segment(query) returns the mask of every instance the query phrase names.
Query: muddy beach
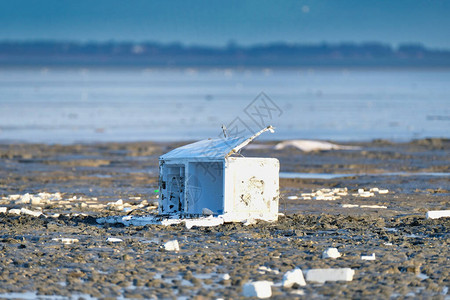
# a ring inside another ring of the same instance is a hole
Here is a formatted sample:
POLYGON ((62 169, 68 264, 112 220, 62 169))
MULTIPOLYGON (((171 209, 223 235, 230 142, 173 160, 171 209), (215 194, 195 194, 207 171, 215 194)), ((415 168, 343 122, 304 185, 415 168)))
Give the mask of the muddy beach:
POLYGON ((292 147, 275 152, 271 147, 252 148, 242 151, 243 156, 277 157, 280 161, 281 172, 311 176, 280 179, 280 212, 284 214, 275 224, 260 221, 255 224, 232 223, 214 227, 195 227, 188 229, 182 224, 167 226, 158 225, 128 226, 118 223, 98 222, 99 218, 111 216, 143 216, 157 213, 158 156, 181 144, 157 143, 114 143, 70 145, 0 144, 0 207, 6 207, 6 213, 0 213, 0 298, 79 299, 152 299, 208 299, 215 298, 234 299, 242 297, 243 285, 250 281, 267 280, 273 282, 272 297, 280 299, 291 298, 425 298, 448 299, 450 282, 449 243, 450 218, 425 219, 427 210, 450 210, 450 140, 430 139, 403 143, 393 143, 381 140, 370 142, 348 144, 358 149, 303 152, 292 147), (306 285, 284 288, 281 284, 284 273, 296 268, 305 270, 321 268, 350 268, 355 271, 352 281, 316 283, 308 281, 306 285), (342 257, 324 259, 321 254, 330 247, 337 248, 342 257), (172 240, 178 240, 180 251, 166 251, 163 244, 172 240), (325 179, 314 174, 340 174, 333 178, 325 179), (375 260, 362 260, 361 256, 374 254, 375 260), (334 194, 332 198, 317 198, 318 195, 334 194))

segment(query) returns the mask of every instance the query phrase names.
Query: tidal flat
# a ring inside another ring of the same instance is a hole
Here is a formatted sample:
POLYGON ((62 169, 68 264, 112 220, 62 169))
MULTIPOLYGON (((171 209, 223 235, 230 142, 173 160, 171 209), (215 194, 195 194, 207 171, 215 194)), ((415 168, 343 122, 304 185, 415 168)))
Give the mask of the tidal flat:
POLYGON ((450 267, 448 260, 450 237, 450 218, 426 219, 427 210, 450 210, 450 141, 445 139, 423 139, 405 143, 395 143, 383 140, 347 143, 355 150, 341 150, 304 152, 290 147, 276 152, 272 142, 242 151, 243 156, 275 157, 279 159, 282 172, 312 174, 310 178, 280 178, 280 216, 277 222, 231 223, 213 227, 193 227, 188 229, 182 224, 167 226, 150 224, 138 226, 98 222, 99 218, 114 216, 145 216, 157 213, 158 177, 158 157, 182 143, 103 143, 64 145, 32 144, 0 144, 0 207, 5 207, 5 212, 0 212, 0 297, 26 299, 186 299, 241 298, 244 283, 265 280, 272 282, 272 297, 280 299, 291 298, 426 298, 449 299, 450 267), (350 268, 355 271, 353 280, 321 283, 307 281, 305 286, 295 285, 289 288, 282 287, 283 274, 298 267, 304 272, 319 268, 350 268), (322 252, 331 247, 337 248, 342 257, 322 259, 322 252), (178 240, 179 251, 166 251, 164 243, 178 240), (314 178, 314 174, 349 174, 328 179, 314 178), (374 253, 375 260, 363 260, 360 256, 369 256, 374 253), (333 193, 333 197, 316 197, 333 193))

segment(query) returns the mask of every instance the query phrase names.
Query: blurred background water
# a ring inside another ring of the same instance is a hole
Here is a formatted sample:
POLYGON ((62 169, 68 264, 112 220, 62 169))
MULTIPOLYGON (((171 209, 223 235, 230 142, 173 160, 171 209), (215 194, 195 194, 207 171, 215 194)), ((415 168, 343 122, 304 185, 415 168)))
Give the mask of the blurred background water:
POLYGON ((265 135, 265 139, 326 139, 342 141, 384 139, 400 141, 429 137, 450 137, 450 70, 389 70, 239 69, 197 69, 79 68, 6 68, 0 70, 0 141, 63 143, 106 141, 161 141, 192 140, 219 136, 222 124, 228 125, 238 118, 251 127, 255 126, 244 110, 262 91, 282 110, 264 121, 276 127, 276 135, 265 135))

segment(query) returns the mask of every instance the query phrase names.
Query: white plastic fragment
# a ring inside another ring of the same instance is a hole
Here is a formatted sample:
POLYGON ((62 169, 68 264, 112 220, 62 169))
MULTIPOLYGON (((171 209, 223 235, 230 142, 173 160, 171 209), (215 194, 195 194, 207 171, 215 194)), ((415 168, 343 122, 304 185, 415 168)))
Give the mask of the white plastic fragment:
POLYGON ((74 238, 54 238, 51 240, 58 241, 59 241, 64 244, 72 244, 78 242, 79 242, 79 240, 74 238))
POLYGON ((271 287, 273 283, 269 281, 256 281, 252 282, 249 282, 243 285, 243 296, 246 297, 256 297, 260 299, 270 298, 272 294, 272 292, 271 287))
POLYGON ((12 194, 14 195, 9 195, 8 198, 8 200, 13 201, 17 200, 22 196, 18 194, 12 194))
POLYGON ((292 196, 288 196, 287 199, 290 200, 297 200, 298 198, 298 196, 294 195, 292 196))
POLYGON ((424 280, 429 278, 429 276, 425 275, 427 274, 421 273, 417 275, 416 275, 419 279, 424 280))
POLYGON ((257 223, 257 220, 253 218, 250 218, 246 220, 241 223, 245 226, 253 225, 257 223))
POLYGON ((176 240, 172 240, 167 242, 164 244, 164 249, 167 251, 178 251, 180 250, 178 241, 176 240))
POLYGON ((116 238, 110 237, 105 241, 109 242, 113 242, 111 243, 118 242, 122 242, 123 240, 119 238, 116 238))
POLYGON ((18 204, 27 204, 31 203, 31 198, 32 196, 28 193, 24 194, 23 196, 19 196, 19 198, 15 200, 15 203, 18 204))
POLYGON ((329 281, 352 281, 355 271, 349 268, 330 268, 328 269, 311 269, 306 272, 306 281, 310 281, 314 282, 323 283, 329 281))
POLYGON ((329 248, 322 253, 322 257, 323 259, 330 258, 337 258, 341 257, 341 255, 338 250, 337 248, 329 248))
POLYGON ((7 212, 9 212, 9 214, 14 214, 19 215, 21 214, 21 210, 19 209, 11 209, 7 212))
POLYGON ((312 140, 287 140, 277 144, 274 148, 276 150, 281 150, 287 147, 293 147, 298 149, 304 152, 317 151, 342 150, 351 150, 360 149, 360 147, 354 146, 348 146, 335 144, 328 142, 324 141, 312 140))
POLYGON ((195 226, 200 227, 209 227, 216 226, 224 224, 224 219, 211 216, 206 218, 192 219, 188 219, 184 220, 186 228, 190 229, 195 226))
POLYGON ((367 198, 369 197, 373 197, 374 195, 374 193, 370 192, 363 192, 358 194, 360 195, 358 196, 367 198))
POLYGON ((229 274, 227 273, 223 274, 221 277, 221 279, 226 280, 230 280, 231 278, 229 274))
POLYGON ((42 215, 42 212, 38 211, 33 211, 25 208, 21 208, 21 210, 20 210, 22 214, 25 214, 30 215, 36 217, 40 217, 38 216, 42 215))
POLYGON ((7 207, 0 207, 0 213, 5 213, 6 215, 7 211, 7 207))
POLYGON ((389 190, 387 189, 381 189, 383 190, 379 190, 378 193, 381 194, 388 194, 389 192, 389 190))
POLYGON ((354 208, 359 207, 359 205, 353 204, 342 204, 341 207, 346 208, 354 208))
POLYGON ((122 211, 124 208, 124 204, 122 199, 120 199, 114 202, 109 202, 107 203, 107 207, 114 210, 122 211))
POLYGON ((387 209, 387 206, 373 205, 366 205, 348 204, 342 204, 341 207, 346 208, 359 208, 357 207, 364 208, 381 209, 387 209))
POLYGON ((293 270, 289 271, 284 274, 282 282, 282 286, 285 288, 290 288, 295 284, 299 285, 300 286, 305 286, 306 284, 303 274, 302 270, 298 268, 293 270))
POLYGON ((364 208, 376 208, 383 209, 387 209, 387 206, 373 205, 362 205, 359 207, 364 208))
POLYGON ((363 255, 361 256, 361 260, 368 260, 372 261, 376 259, 375 253, 370 254, 372 255, 363 255))
POLYGON ((305 294, 304 290, 296 289, 294 289, 290 291, 290 295, 291 294, 299 296, 304 296, 305 294))
POLYGON ((428 211, 426 214, 426 218, 429 219, 437 219, 446 217, 450 217, 450 210, 436 210, 434 211, 428 211))
POLYGON ((266 272, 268 273, 270 272, 275 274, 279 274, 279 270, 275 270, 265 266, 260 266, 258 269, 259 273, 261 274, 265 274, 266 272))

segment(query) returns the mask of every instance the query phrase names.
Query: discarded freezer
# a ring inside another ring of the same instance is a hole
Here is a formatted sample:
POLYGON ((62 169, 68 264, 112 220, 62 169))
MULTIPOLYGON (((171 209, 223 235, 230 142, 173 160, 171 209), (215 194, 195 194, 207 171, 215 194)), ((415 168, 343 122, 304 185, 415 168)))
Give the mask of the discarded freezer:
POLYGON ((159 160, 160 173, 159 178, 160 189, 159 210, 160 214, 177 214, 188 217, 209 214, 226 216, 229 221, 239 221, 251 218, 256 218, 270 220, 276 220, 278 216, 279 186, 279 161, 274 158, 248 158, 237 156, 240 150, 265 131, 273 131, 273 127, 269 126, 249 137, 220 138, 204 140, 177 148, 161 156, 159 160))

